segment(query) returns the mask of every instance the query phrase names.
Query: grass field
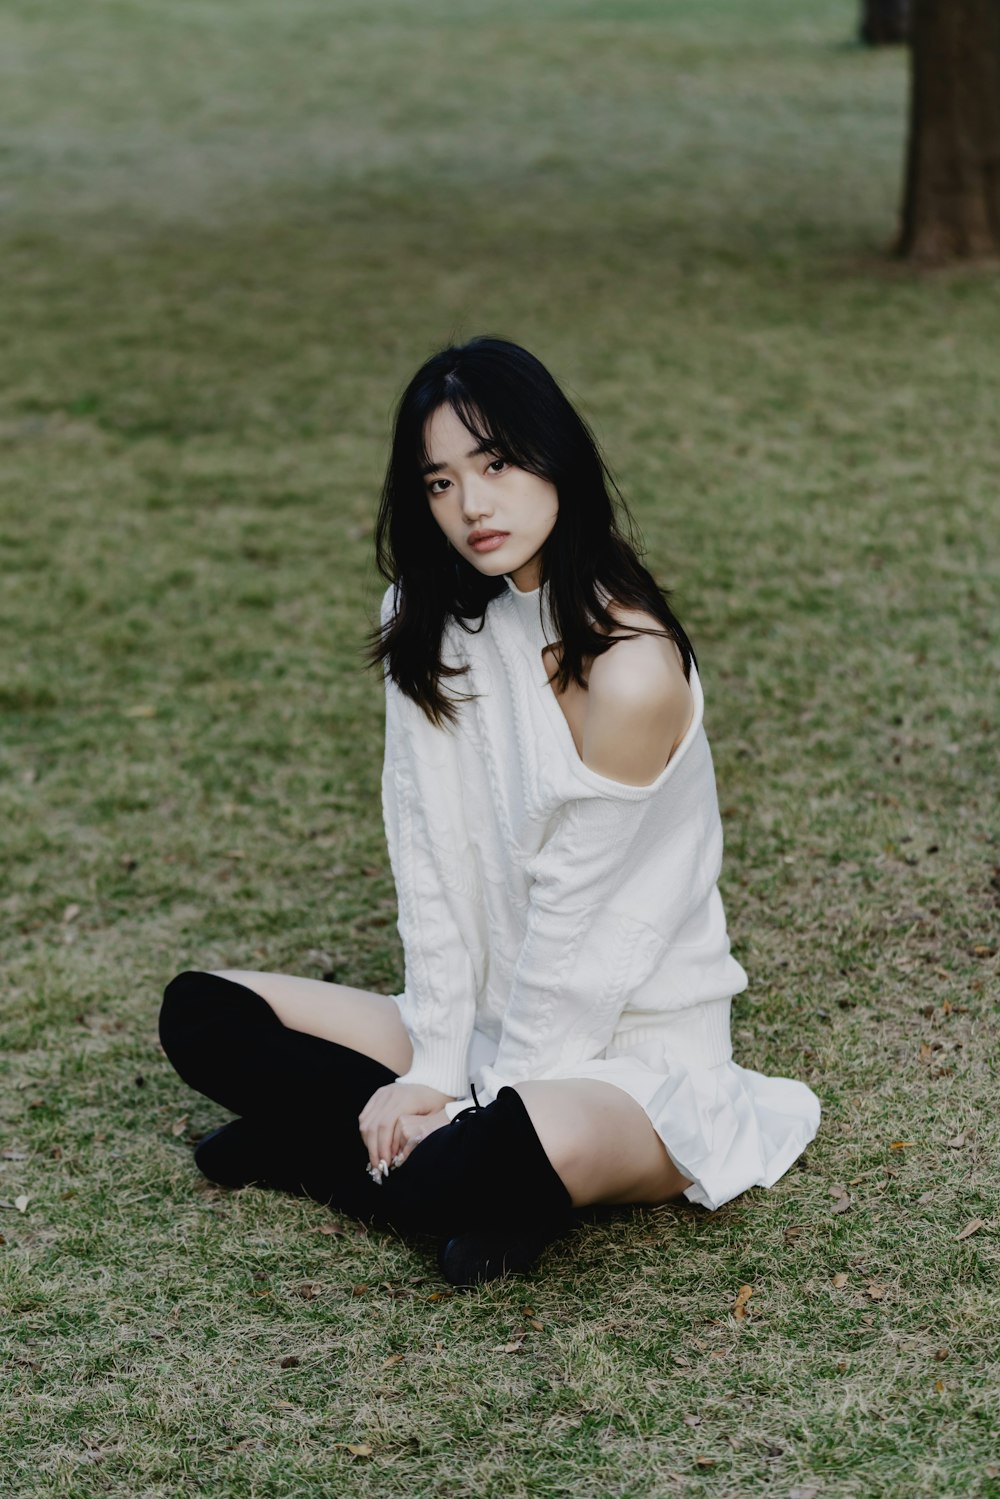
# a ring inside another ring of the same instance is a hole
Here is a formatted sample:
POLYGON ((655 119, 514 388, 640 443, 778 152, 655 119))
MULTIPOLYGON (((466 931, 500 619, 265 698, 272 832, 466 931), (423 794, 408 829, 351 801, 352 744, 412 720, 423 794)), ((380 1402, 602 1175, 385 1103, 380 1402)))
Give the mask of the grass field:
POLYGON ((0 407, 0 836, 3 848, 0 1491, 2 1496, 630 1496, 998 1496, 997 1395, 997 446, 1000 310, 996 272, 913 277, 887 259, 899 194, 905 103, 904 57, 859 50, 849 0, 509 0, 380 0, 207 0, 11 3, 0 14, 3 392, 0 407), (810 1080, 826 1109, 820 1138, 783 1182, 710 1214, 684 1206, 600 1218, 554 1249, 530 1278, 449 1295, 426 1253, 297 1199, 214 1189, 192 1167, 189 1141, 226 1116, 183 1086, 157 1047, 156 1016, 162 985, 182 967, 268 967, 392 991, 402 984, 394 900, 380 817, 381 693, 361 653, 381 590, 371 562, 371 528, 393 399, 422 356, 449 338, 488 330, 527 343, 566 384, 597 430, 699 653, 728 841, 723 887, 735 949, 752 978, 733 1021, 739 1061, 810 1080), (732 1315, 740 1286, 753 1286, 745 1320, 732 1315))

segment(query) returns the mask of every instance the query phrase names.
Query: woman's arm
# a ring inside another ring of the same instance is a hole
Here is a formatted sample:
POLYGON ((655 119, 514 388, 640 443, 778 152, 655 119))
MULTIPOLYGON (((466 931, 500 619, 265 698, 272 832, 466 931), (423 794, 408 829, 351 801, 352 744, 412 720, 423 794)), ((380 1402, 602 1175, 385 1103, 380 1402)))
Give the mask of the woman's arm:
MULTIPOLYGON (((478 993, 484 979, 485 953, 482 898, 464 824, 456 740, 452 734, 431 724, 421 710, 386 677, 386 738, 382 785, 383 817, 399 907, 398 928, 404 951, 405 991, 398 1001, 413 1047, 412 1065, 398 1082, 424 1084, 452 1098, 462 1095, 468 1086, 467 1059, 478 993)), ((383 621, 391 604, 391 587, 383 601, 383 621)))
MULTIPOLYGON (((655 780, 682 739, 692 719, 693 696, 676 646, 668 639, 641 635, 624 639, 593 661, 590 667, 581 759, 589 768, 611 780, 630 785, 644 786, 655 780)), ((652 618, 636 611, 614 611, 620 623, 657 624, 652 618)))

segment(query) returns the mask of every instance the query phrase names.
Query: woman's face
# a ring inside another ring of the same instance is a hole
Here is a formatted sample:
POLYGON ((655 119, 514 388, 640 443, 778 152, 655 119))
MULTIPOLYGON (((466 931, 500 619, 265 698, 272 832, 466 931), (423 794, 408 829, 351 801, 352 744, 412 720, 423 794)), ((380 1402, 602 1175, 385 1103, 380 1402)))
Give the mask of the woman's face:
POLYGON ((427 423, 424 483, 432 515, 456 551, 482 573, 495 578, 508 573, 519 590, 527 591, 539 586, 539 554, 555 523, 558 511, 558 493, 552 483, 510 463, 494 448, 482 448, 450 406, 440 406, 427 423))

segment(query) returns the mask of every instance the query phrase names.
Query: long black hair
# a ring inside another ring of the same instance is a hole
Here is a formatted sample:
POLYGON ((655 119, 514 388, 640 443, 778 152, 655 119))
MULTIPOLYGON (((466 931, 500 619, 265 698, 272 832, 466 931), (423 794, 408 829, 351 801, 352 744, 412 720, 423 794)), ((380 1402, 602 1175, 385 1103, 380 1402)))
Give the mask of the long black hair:
POLYGON ((558 499, 557 520, 540 553, 540 579, 548 588, 549 608, 563 651, 553 682, 563 692, 572 681, 585 688, 584 661, 608 651, 614 643, 603 631, 622 628, 600 601, 599 587, 611 603, 648 612, 662 624, 662 631, 628 625, 632 634, 665 634, 679 646, 687 676, 695 656, 687 635, 669 607, 666 595, 640 561, 635 526, 590 430, 540 361, 520 346, 497 338, 478 337, 463 345, 446 348, 426 361, 405 389, 396 412, 391 451, 376 524, 376 562, 382 577, 396 585, 396 613, 385 628, 372 631, 368 664, 382 667, 436 725, 457 721, 456 703, 470 696, 443 692, 440 678, 462 675, 469 668, 446 665, 441 658, 442 633, 450 617, 470 633, 482 628, 489 602, 506 591, 505 578, 483 575, 451 547, 431 512, 421 468, 427 463, 426 434, 430 419, 441 406, 450 406, 474 438, 511 463, 555 485, 558 499))

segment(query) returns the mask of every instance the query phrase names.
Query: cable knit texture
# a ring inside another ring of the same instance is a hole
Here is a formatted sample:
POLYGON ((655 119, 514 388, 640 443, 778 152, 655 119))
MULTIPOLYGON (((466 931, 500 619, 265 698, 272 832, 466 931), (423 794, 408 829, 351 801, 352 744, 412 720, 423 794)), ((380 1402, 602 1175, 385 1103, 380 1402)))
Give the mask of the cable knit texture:
MULTIPOLYGON (((508 577, 506 591, 489 603, 482 630, 471 634, 450 620, 442 643, 445 662, 470 667, 451 690, 478 695, 460 706, 458 727, 437 728, 386 676, 386 744, 382 788, 386 835, 397 892, 405 966, 405 992, 395 997, 413 1046, 412 1067, 399 1081, 424 1083, 456 1097, 449 1114, 467 1106, 470 1076, 484 1104, 501 1089, 528 1079, 577 1076, 606 1077, 641 1100, 681 1170, 700 1179, 717 1153, 721 1094, 745 1093, 759 1075, 731 1063, 730 1000, 747 986, 745 971, 732 956, 719 891, 722 833, 700 681, 692 665, 693 718, 683 740, 652 784, 634 787, 607 778, 584 765, 547 675, 541 652, 555 641, 545 588, 521 593, 508 577), (704 1078, 711 1078, 712 1100, 694 1141, 662 1116, 664 1100, 690 1084, 705 1103, 704 1078)), ((786 1169, 818 1125, 818 1102, 805 1085, 780 1078, 760 1081, 801 1091, 787 1097, 794 1128, 758 1142, 759 1168, 731 1192, 740 1167, 713 1190, 700 1183, 688 1195, 706 1205, 786 1169)), ((732 1112, 740 1099, 723 1099, 723 1134, 733 1138, 732 1112)), ((381 603, 383 624, 392 617, 394 585, 381 603)))

